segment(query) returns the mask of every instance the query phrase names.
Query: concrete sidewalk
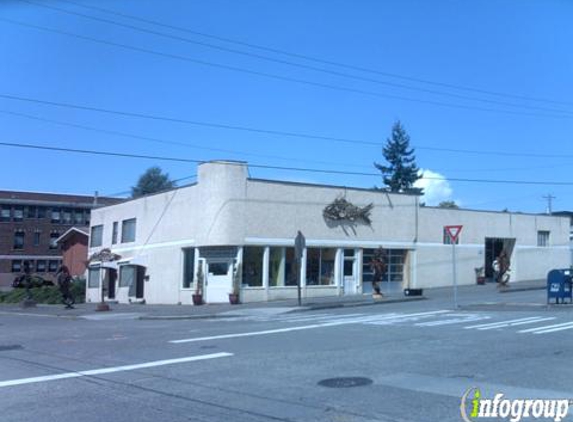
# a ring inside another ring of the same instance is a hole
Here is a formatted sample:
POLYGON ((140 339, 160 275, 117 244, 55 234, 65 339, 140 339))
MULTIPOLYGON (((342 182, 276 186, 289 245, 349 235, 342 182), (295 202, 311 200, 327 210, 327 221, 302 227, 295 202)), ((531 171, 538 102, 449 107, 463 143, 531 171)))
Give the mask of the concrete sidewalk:
POLYGON ((64 309, 64 305, 51 305, 39 304, 35 307, 24 308, 17 304, 0 304, 0 316, 4 314, 72 318, 99 319, 113 318, 118 319, 200 319, 223 318, 238 316, 279 314, 348 307, 355 307, 407 302, 425 300, 424 296, 413 296, 407 297, 396 294, 391 296, 385 296, 379 300, 373 299, 371 295, 311 298, 302 300, 302 306, 298 306, 298 300, 290 300, 232 305, 226 303, 216 304, 207 304, 199 306, 183 305, 114 304, 109 302, 111 310, 103 312, 96 311, 97 303, 88 303, 76 304, 74 309, 64 309))
MULTIPOLYGON (((67 310, 61 305, 46 305, 40 304, 32 308, 23 308, 18 305, 0 304, 0 315, 17 315, 93 319, 151 319, 162 320, 227 318, 236 316, 265 315, 271 315, 339 308, 369 306, 410 302, 427 299, 438 302, 447 300, 452 295, 452 287, 424 289, 424 296, 404 296, 402 291, 392 292, 386 295, 380 300, 373 299, 371 295, 311 298, 303 298, 300 308, 296 299, 279 301, 250 303, 237 305, 231 305, 226 303, 218 304, 208 304, 200 306, 182 305, 110 304, 111 311, 101 312, 96 311, 97 303, 76 304, 75 309, 67 310)), ((528 282, 512 283, 509 288, 503 290, 497 289, 495 284, 459 286, 460 295, 465 301, 475 305, 493 301, 500 304, 513 301, 511 293, 545 289, 545 283, 542 279, 528 282)), ((539 303, 543 303, 540 296, 539 303)))

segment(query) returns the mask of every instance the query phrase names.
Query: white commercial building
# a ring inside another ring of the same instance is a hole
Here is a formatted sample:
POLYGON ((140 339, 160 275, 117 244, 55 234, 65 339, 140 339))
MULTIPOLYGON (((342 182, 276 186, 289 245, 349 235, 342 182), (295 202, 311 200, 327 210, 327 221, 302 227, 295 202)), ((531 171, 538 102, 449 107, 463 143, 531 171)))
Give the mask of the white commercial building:
POLYGON ((381 289, 425 288, 451 285, 453 281, 452 247, 443 227, 453 225, 463 226, 456 247, 457 281, 460 285, 476 283, 476 269, 482 267, 490 277, 492 260, 504 249, 511 255, 512 282, 545 278, 549 269, 569 267, 569 218, 504 212, 490 212, 437 208, 419 206, 419 196, 374 190, 263 180, 249 178, 246 163, 220 161, 200 164, 196 184, 92 210, 87 299, 94 302, 105 298, 125 302, 144 301, 148 303, 191 304, 199 266, 205 275, 203 294, 205 302, 227 302, 234 280, 239 280, 241 302, 263 301, 297 297, 299 277, 303 297, 370 294, 372 275, 370 261, 375 251, 381 246, 386 252, 387 272, 381 289), (299 273, 295 256, 294 240, 299 230, 306 238, 299 273))

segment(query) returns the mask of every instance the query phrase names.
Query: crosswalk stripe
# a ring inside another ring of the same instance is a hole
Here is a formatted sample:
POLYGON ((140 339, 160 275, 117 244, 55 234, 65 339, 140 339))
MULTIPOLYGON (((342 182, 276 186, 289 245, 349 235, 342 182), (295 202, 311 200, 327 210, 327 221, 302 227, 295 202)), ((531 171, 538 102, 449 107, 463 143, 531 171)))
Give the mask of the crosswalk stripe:
POLYGON ((554 318, 548 318, 548 319, 541 317, 537 317, 539 318, 534 318, 527 320, 519 321, 510 323, 506 323, 499 325, 482 328, 478 328, 478 330, 489 330, 493 329, 510 327, 514 326, 532 324, 548 320, 556 319, 554 318))
POLYGON ((553 331, 549 331, 556 328, 564 327, 573 326, 573 322, 569 322, 563 323, 546 326, 538 327, 522 330, 519 331, 519 333, 523 333, 538 332, 543 333, 548 332, 552 332, 553 331))
POLYGON ((573 329, 573 323, 570 323, 572 324, 566 326, 545 330, 533 332, 533 334, 543 334, 556 332, 571 329, 573 329))
POLYGON ((485 329, 498 328, 510 325, 510 324, 515 323, 529 321, 534 320, 540 318, 537 316, 535 317, 530 317, 504 321, 500 321, 486 324, 481 324, 464 327, 464 329, 476 329, 481 330, 485 329))
POLYGON ((335 316, 331 314, 319 314, 311 316, 299 317, 287 317, 280 320, 282 322, 294 322, 292 323, 299 322, 311 321, 324 320, 332 320, 334 316, 335 320, 344 320, 349 318, 353 318, 367 315, 368 314, 359 313, 355 314, 349 314, 345 315, 335 316))
POLYGON ((373 319, 370 321, 365 321, 364 323, 375 325, 386 325, 413 320, 421 318, 425 318, 432 317, 437 315, 452 312, 448 310, 441 310, 439 311, 435 311, 418 313, 408 314, 398 314, 394 316, 388 316, 377 319, 373 319))
POLYGON ((488 316, 469 315, 465 316, 461 316, 457 318, 419 323, 414 324, 415 326, 426 327, 430 327, 446 325, 451 325, 461 323, 468 323, 474 321, 490 319, 492 317, 488 316))

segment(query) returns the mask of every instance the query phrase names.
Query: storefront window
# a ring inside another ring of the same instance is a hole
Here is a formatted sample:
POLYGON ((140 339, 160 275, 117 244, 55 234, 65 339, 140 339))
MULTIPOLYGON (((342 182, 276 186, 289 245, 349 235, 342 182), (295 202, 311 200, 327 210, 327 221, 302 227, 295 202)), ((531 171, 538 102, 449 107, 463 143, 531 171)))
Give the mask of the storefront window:
POLYGON ((262 285, 263 265, 264 247, 245 247, 243 251, 243 272, 242 276, 243 284, 248 287, 261 287, 262 285))
POLYGON ((310 286, 315 285, 335 285, 334 273, 336 249, 332 248, 308 248, 307 251, 306 276, 306 284, 310 286))
POLYGON ((191 288, 193 282, 194 276, 195 251, 194 248, 184 248, 183 251, 184 267, 182 288, 186 289, 191 288))
POLYGON ((120 268, 120 272, 119 287, 128 287, 132 285, 134 283, 136 267, 132 265, 121 265, 120 268))
MULTIPOLYGON (((391 249, 386 249, 386 257, 387 271, 382 280, 384 282, 392 281, 393 282, 402 282, 404 277, 404 263, 407 250, 391 249)), ((363 282, 370 284, 372 281, 373 272, 370 266, 370 264, 376 250, 374 249, 364 249, 363 256, 363 282)))
POLYGON ((284 256, 285 248, 281 247, 271 247, 269 257, 269 286, 273 287, 280 286, 284 286, 285 276, 285 265, 284 256))

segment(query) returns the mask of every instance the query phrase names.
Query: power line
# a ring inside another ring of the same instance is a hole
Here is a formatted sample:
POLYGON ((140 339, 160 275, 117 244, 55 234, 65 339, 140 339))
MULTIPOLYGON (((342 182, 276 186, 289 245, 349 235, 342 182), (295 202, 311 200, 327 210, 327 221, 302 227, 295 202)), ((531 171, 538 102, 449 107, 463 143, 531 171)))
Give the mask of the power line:
MULTIPOLYGON (((101 113, 120 116, 191 125, 221 129, 280 136, 328 141, 359 145, 365 145, 381 147, 383 143, 359 139, 335 137, 311 134, 307 133, 274 130, 251 127, 207 122, 173 117, 156 115, 144 113, 116 110, 107 108, 38 99, 34 98, 0 93, 0 97, 8 100, 25 102, 101 113)), ((573 158, 572 154, 531 153, 525 152, 482 150, 459 149, 423 146, 417 145, 414 149, 439 152, 458 153, 478 155, 498 155, 520 157, 543 158, 573 158)), ((119 134, 121 132, 107 131, 109 133, 119 134)), ((85 126, 75 125, 79 127, 86 128, 85 126)), ((6 112, 13 114, 20 114, 13 112, 6 112)))
MULTIPOLYGON (((123 158, 150 159, 160 161, 182 162, 200 164, 208 162, 208 161, 187 158, 156 156, 91 150, 56 147, 40 145, 8 142, 0 142, 0 146, 29 149, 46 150, 60 152, 74 153, 103 156, 111 156, 123 158)), ((276 166, 246 163, 236 163, 228 162, 232 165, 241 165, 246 164, 251 168, 267 169, 324 174, 331 174, 357 176, 380 177, 380 173, 354 172, 326 169, 318 169, 299 167, 276 166)), ((512 180, 476 179, 447 178, 447 180, 453 182, 487 183, 494 184, 536 185, 553 186, 573 186, 573 182, 551 181, 534 181, 512 180)), ((444 177, 435 177, 429 176, 421 178, 429 180, 444 180, 444 177)))
POLYGON ((217 50, 281 64, 328 74, 341 77, 372 83, 399 88, 455 98, 465 100, 476 101, 491 104, 498 105, 550 112, 573 114, 571 111, 511 103, 488 99, 472 97, 424 88, 417 87, 354 75, 347 73, 293 62, 225 47, 198 41, 183 37, 147 29, 140 27, 82 13, 72 11, 51 5, 42 4, 31 0, 19 0, 22 2, 62 13, 112 25, 130 29, 136 31, 174 40, 201 46, 217 50))
POLYGON ((537 117, 560 118, 573 118, 573 115, 531 113, 520 111, 496 109, 466 105, 446 103, 438 101, 418 99, 347 87, 318 82, 243 68, 224 64, 216 63, 175 54, 162 52, 145 48, 103 40, 56 29, 0 17, 0 21, 6 22, 11 24, 67 36, 100 44, 119 48, 192 63, 204 66, 242 73, 271 79, 327 89, 364 95, 380 98, 391 99, 443 107, 461 109, 537 117))
POLYGON ((278 54, 294 58, 301 59, 317 63, 325 64, 367 73, 380 75, 408 81, 449 88, 464 91, 523 100, 566 105, 573 105, 572 102, 552 100, 548 99, 504 93, 458 85, 405 76, 364 67, 318 58, 313 56, 290 52, 283 50, 241 41, 234 39, 214 35, 182 27, 164 23, 154 20, 147 19, 109 9, 94 6, 90 6, 77 2, 69 0, 59 0, 65 3, 73 4, 82 8, 94 10, 113 15, 157 26, 187 33, 215 40, 278 54))
POLYGON ((290 158, 281 156, 255 153, 221 148, 206 147, 179 141, 170 140, 163 138, 145 136, 119 131, 98 128, 96 127, 50 119, 23 113, 16 112, 0 109, 0 113, 58 125, 76 128, 84 130, 124 137, 133 139, 144 140, 169 145, 173 145, 209 151, 243 155, 263 158, 267 158, 288 161, 304 162, 316 164, 337 165, 341 166, 356 167, 360 166, 344 163, 290 158))

